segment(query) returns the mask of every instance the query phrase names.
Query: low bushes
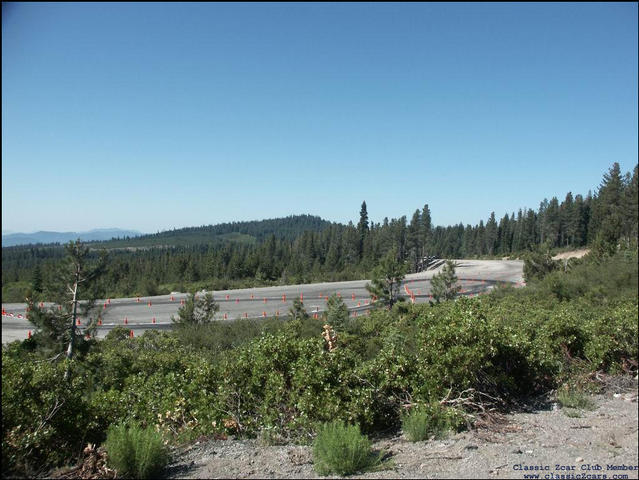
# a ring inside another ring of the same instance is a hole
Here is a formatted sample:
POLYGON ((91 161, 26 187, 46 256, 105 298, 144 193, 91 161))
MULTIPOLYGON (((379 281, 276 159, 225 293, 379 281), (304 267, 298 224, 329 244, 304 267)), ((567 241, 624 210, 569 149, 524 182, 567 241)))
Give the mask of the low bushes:
POLYGON ((371 441, 360 432, 359 425, 348 425, 342 422, 334 421, 323 425, 319 427, 317 436, 313 445, 313 457, 315 470, 322 475, 336 474, 341 475, 348 475, 370 469, 381 464, 381 456, 373 453, 371 449, 371 441))
POLYGON ((135 424, 128 426, 124 424, 110 426, 105 444, 108 456, 108 465, 118 472, 118 476, 138 478, 155 478, 168 463, 168 452, 163 442, 162 435, 149 428, 144 429, 135 424))
POLYGON ((587 262, 574 266, 572 271, 551 273, 554 282, 573 282, 582 286, 565 288, 561 297, 550 293, 544 278, 529 288, 434 305, 398 305, 390 311, 380 310, 349 320, 337 337, 337 348, 329 352, 321 336, 322 320, 307 319, 292 322, 278 320, 233 322, 183 327, 171 332, 148 331, 141 337, 129 338, 126 330, 115 330, 103 341, 86 343, 87 352, 76 357, 72 384, 63 383, 64 362, 46 357, 35 339, 2 346, 3 473, 29 475, 73 460, 88 442, 101 443, 109 426, 122 421, 159 431, 169 441, 186 441, 199 435, 234 434, 253 436, 261 434, 266 443, 288 440, 307 441, 313 438, 316 425, 333 421, 355 424, 366 434, 401 427, 415 439, 438 434, 441 430, 457 428, 455 411, 434 409, 444 397, 454 399, 474 391, 510 399, 559 386, 577 371, 586 378, 591 371, 619 372, 637 369, 637 305, 636 286, 624 284, 636 280, 636 265, 624 257, 601 260, 599 267, 587 262), (404 404, 422 404, 415 417, 401 416, 404 404), (612 276, 596 285, 596 267, 612 276))
POLYGON ((596 407, 595 403, 582 392, 566 388, 561 388, 557 394, 557 399, 562 408, 576 409, 581 410, 594 410, 596 407))
POLYGON ((2 459, 3 477, 6 472, 20 472, 24 475, 31 476, 42 473, 48 466, 59 465, 73 460, 74 456, 80 453, 85 440, 92 441, 100 434, 92 428, 92 415, 83 394, 87 386, 85 380, 81 377, 74 378, 71 384, 63 381, 65 362, 52 364, 47 361, 35 361, 30 358, 26 360, 12 356, 18 349, 18 342, 3 348, 2 359, 2 459))
POLYGON ((414 442, 426 440, 432 437, 437 439, 442 438, 449 432, 455 432, 461 429, 465 423, 463 414, 459 411, 455 409, 442 406, 437 403, 433 403, 425 406, 418 406, 402 416, 402 429, 410 441, 414 442))

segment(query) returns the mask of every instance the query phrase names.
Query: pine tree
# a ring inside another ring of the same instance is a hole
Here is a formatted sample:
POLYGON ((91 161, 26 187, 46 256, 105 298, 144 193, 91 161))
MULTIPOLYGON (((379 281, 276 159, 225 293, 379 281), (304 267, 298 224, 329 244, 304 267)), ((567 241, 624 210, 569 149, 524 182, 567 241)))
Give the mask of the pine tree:
POLYGON ((349 220, 349 224, 345 227, 342 239, 343 245, 342 243, 343 260, 346 265, 357 265, 359 258, 359 253, 360 237, 357 230, 349 220))
POLYGON ((583 196, 579 194, 575 196, 573 208, 574 222, 574 240, 573 244, 578 247, 586 245, 587 239, 588 220, 587 209, 583 196))
POLYGON ((512 252, 518 252, 524 249, 523 234, 523 228, 524 224, 523 215, 522 209, 519 209, 515 223, 513 237, 512 252))
POLYGON ((494 212, 491 212, 491 214, 485 228, 485 250, 488 255, 494 255, 497 242, 498 234, 498 229, 494 212))
POLYGON ((639 167, 635 166, 632 176, 628 173, 626 177, 625 187, 622 202, 624 218, 623 221, 623 232, 628 244, 634 241, 635 249, 638 241, 638 233, 639 203, 638 196, 639 188, 638 171, 639 167))
POLYGON ((421 240, 420 235, 421 225, 421 216, 418 208, 414 213, 408 228, 407 235, 408 254, 412 265, 412 271, 416 272, 419 264, 421 249, 421 240))
POLYGON ((456 265, 453 261, 447 260, 440 273, 433 276, 431 283, 431 292, 433 297, 438 304, 442 301, 455 299, 461 287, 457 282, 458 278, 456 276, 455 269, 456 265))
POLYGON ((486 252, 485 247, 487 242, 485 237, 486 229, 483 223, 483 220, 481 220, 475 232, 475 242, 474 240, 476 250, 475 253, 477 255, 482 255, 486 252))
POLYGON ((403 216, 398 219, 392 219, 390 223, 390 228, 392 233, 393 241, 395 247, 397 252, 397 259, 403 261, 406 257, 406 235, 407 231, 406 220, 406 216, 403 216))
POLYGON ((405 265, 397 258, 398 254, 396 249, 391 249, 381 260, 378 266, 374 269, 372 282, 366 285, 366 289, 374 296, 378 298, 379 304, 388 306, 390 309, 396 302, 404 300, 400 295, 400 287, 406 271, 405 265))
POLYGON ((560 207, 560 246, 567 246, 569 245, 574 246, 575 242, 578 220, 575 210, 575 205, 571 192, 568 192, 560 207))
POLYGON ((430 254, 429 252, 432 229, 431 214, 428 204, 425 204, 422 211, 421 216, 421 228, 420 232, 421 242, 421 248, 420 255, 422 258, 430 254))
POLYGON ((623 181, 621 176, 619 164, 615 162, 608 172, 604 176, 596 198, 594 201, 591 219, 589 227, 590 231, 590 238, 596 238, 601 245, 607 245, 606 249, 611 251, 615 249, 623 231, 624 216, 622 200, 624 192, 624 188, 623 181))
POLYGON ((357 231, 359 235, 358 254, 360 260, 364 254, 364 241, 369 232, 368 216, 366 203, 367 202, 363 201, 360 211, 360 218, 359 222, 357 226, 357 231))
POLYGON ((208 292, 203 296, 196 297, 196 292, 190 292, 184 304, 178 309, 178 318, 171 317, 172 323, 178 326, 195 325, 203 325, 211 323, 216 312, 219 311, 219 305, 215 302, 212 294, 208 292))
POLYGON ((474 235, 473 228, 471 225, 467 225, 464 230, 461 249, 462 249, 462 257, 466 258, 474 254, 474 241, 473 243, 474 235))
POLYGON ((511 249, 511 222, 508 214, 505 214, 503 218, 500 221, 498 229, 498 233, 497 246, 496 248, 497 252, 502 254, 506 253, 510 253, 511 249))
POLYGON ((551 247, 555 247, 559 245, 560 222, 560 214, 558 201, 557 197, 552 197, 545 208, 542 223, 542 227, 544 234, 544 241, 549 241, 551 247))
POLYGON ((342 299, 334 293, 328 298, 326 314, 327 323, 332 326, 335 331, 342 331, 347 324, 349 319, 349 313, 348 308, 342 299))
POLYGON ((298 298, 296 298, 293 303, 292 307, 289 310, 289 314, 292 320, 308 320, 310 317, 305 308, 302 301, 298 298))
MULTIPOLYGON (((107 258, 105 250, 101 253, 97 262, 91 262, 89 250, 79 240, 75 242, 71 241, 65 247, 66 256, 53 273, 44 288, 47 299, 55 304, 50 307, 40 307, 32 298, 26 299, 29 306, 28 320, 36 326, 36 333, 51 347, 55 350, 62 349, 64 344, 67 344, 66 355, 68 362, 65 374, 65 381, 70 378, 71 361, 73 357, 75 343, 83 338, 75 332, 79 312, 85 320, 94 307, 95 300, 97 296, 97 280, 105 272, 107 258)), ((94 332, 97 325, 97 318, 87 325, 85 331, 89 333, 94 332)))
POLYGON ((39 263, 37 263, 34 268, 32 275, 31 285, 31 289, 34 297, 38 297, 42 292, 43 287, 42 274, 41 268, 39 263))
POLYGON ((532 243, 544 243, 546 238, 546 233, 547 229, 545 227, 545 216, 546 212, 549 203, 546 197, 544 200, 540 204, 537 216, 536 221, 535 229, 538 233, 540 237, 538 241, 536 240, 532 243))

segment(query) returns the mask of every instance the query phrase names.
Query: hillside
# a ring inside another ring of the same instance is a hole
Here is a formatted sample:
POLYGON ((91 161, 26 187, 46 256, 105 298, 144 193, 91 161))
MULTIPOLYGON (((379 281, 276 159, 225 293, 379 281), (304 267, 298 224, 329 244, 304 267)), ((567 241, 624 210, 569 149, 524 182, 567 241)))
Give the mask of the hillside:
POLYGON ((332 223, 317 216, 305 215, 293 215, 282 218, 226 223, 168 230, 154 234, 142 235, 136 238, 120 239, 95 243, 94 248, 112 248, 154 246, 186 246, 216 243, 222 241, 230 241, 249 244, 259 243, 272 234, 279 239, 293 240, 305 231, 320 232, 329 227, 332 223))
POLYGON ((133 230, 126 230, 115 228, 110 229, 94 229, 89 231, 79 232, 66 232, 40 231, 32 233, 18 233, 2 234, 2 247, 6 247, 23 245, 65 243, 72 240, 80 239, 85 242, 110 240, 116 238, 135 237, 141 235, 141 232, 133 230))

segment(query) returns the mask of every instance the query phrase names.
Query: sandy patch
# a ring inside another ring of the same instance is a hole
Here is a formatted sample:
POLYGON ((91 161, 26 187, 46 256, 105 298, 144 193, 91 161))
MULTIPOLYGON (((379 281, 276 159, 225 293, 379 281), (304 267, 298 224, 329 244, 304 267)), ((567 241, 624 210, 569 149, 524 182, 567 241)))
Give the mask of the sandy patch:
POLYGON ((561 253, 556 255, 551 258, 554 260, 559 260, 573 258, 581 258, 590 252, 590 249, 581 249, 579 250, 575 250, 561 253))

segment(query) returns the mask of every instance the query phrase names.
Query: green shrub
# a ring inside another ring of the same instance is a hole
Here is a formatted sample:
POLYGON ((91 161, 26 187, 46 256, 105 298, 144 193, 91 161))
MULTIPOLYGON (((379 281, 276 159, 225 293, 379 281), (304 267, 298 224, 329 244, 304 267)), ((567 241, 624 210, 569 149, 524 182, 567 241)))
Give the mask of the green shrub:
POLYGON ((125 424, 111 426, 107 432, 106 447, 109 465, 117 471, 119 476, 139 478, 153 478, 159 474, 168 462, 168 453, 160 434, 149 428, 145 429, 136 424, 129 426, 125 424))
POLYGON ((528 252, 524 257, 524 267, 523 272, 526 282, 543 279, 547 275, 555 270, 559 267, 559 263, 553 260, 547 246, 549 245, 545 244, 536 247, 534 251, 528 252))
POLYGON ((342 422, 336 421, 323 425, 320 429, 313 445, 314 468, 320 475, 328 475, 332 473, 340 475, 347 475, 366 470, 381 464, 381 458, 372 452, 370 440, 360 432, 359 425, 348 425, 342 422))
POLYGON ((563 413, 568 417, 573 418, 582 418, 582 414, 581 413, 578 409, 569 408, 566 408, 562 409, 563 413))
POLYGON ((609 307, 604 310, 597 315, 592 317, 587 326, 588 338, 584 349, 585 357, 591 362, 593 370, 601 369, 615 373, 624 370, 625 363, 636 365, 639 356, 637 343, 638 329, 637 317, 639 313, 636 301, 632 301, 609 307))
POLYGON ((263 425, 273 425, 292 433, 308 431, 315 423, 336 419, 356 421, 360 412, 351 410, 348 400, 354 395, 351 373, 357 359, 346 349, 339 348, 330 354, 324 348, 324 341, 318 336, 314 339, 298 339, 293 333, 280 335, 266 335, 234 350, 222 361, 218 376, 220 380, 215 399, 218 411, 225 412, 239 423, 242 433, 256 434, 263 425))
POLYGON ((261 445, 268 446, 282 445, 287 444, 285 440, 281 435, 277 428, 270 426, 265 426, 259 433, 259 442, 261 445))
POLYGON ((564 388, 559 391, 557 397, 558 401, 562 408, 576 409, 581 410, 593 410, 596 408, 596 404, 592 400, 582 393, 580 392, 564 388))
POLYGON ((20 303, 24 302, 29 293, 31 286, 29 282, 25 281, 19 281, 15 282, 4 283, 2 289, 2 303, 20 303))
POLYGON ((94 427, 99 420, 90 410, 82 394, 86 389, 86 380, 82 375, 73 376, 71 382, 63 381, 66 363, 60 362, 55 364, 45 361, 36 361, 36 357, 19 352, 20 344, 16 343, 9 346, 3 346, 2 359, 2 476, 13 475, 32 477, 47 470, 73 461, 75 455, 79 454, 87 442, 101 441, 100 434, 94 427))
POLYGON ((402 416, 402 429, 410 441, 414 442, 426 440, 434 436, 436 439, 443 438, 449 431, 457 431, 463 424, 463 417, 457 410, 444 407, 438 404, 434 403, 426 406, 416 408, 402 416))

